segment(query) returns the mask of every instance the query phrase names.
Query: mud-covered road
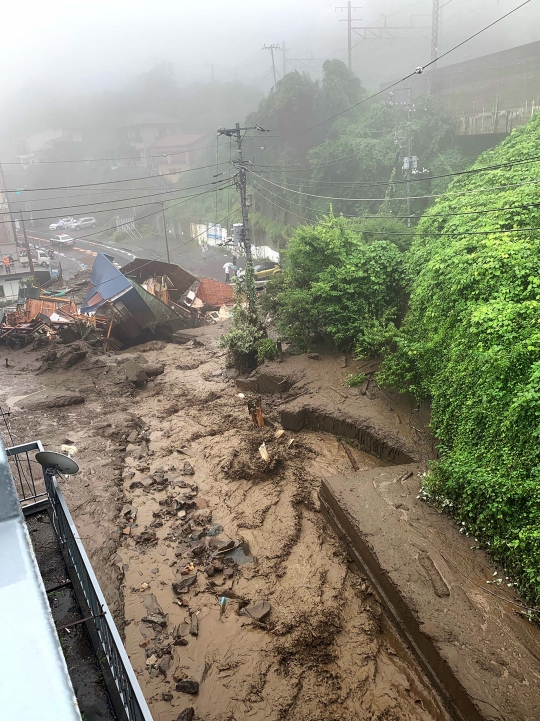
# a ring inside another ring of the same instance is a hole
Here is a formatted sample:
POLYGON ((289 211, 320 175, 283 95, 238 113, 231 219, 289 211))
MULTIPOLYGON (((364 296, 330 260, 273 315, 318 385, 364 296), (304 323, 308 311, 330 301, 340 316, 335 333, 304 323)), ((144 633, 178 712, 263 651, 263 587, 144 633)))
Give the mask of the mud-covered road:
MULTIPOLYGON (((0 404, 13 406, 12 429, 16 441, 40 438, 47 448, 57 450, 67 439, 77 446, 81 472, 62 488, 125 641, 133 665, 156 721, 175 721, 184 709, 194 707, 196 720, 386 721, 447 719, 400 642, 389 631, 368 583, 357 572, 320 514, 317 493, 321 477, 350 470, 350 460, 334 436, 307 431, 276 433, 280 428, 275 407, 280 398, 264 399, 273 427, 255 428, 232 380, 228 377, 223 352, 216 347, 220 329, 216 326, 184 346, 156 342, 118 355, 102 355, 86 346, 87 356, 70 366, 73 349, 59 346, 55 355, 25 351, 8 352, 10 368, 2 368, 0 404), (157 375, 139 389, 128 380, 134 363, 153 367, 157 375), (67 407, 50 407, 60 395, 81 395, 85 402, 67 407), (264 441, 269 460, 264 460, 258 449, 264 441)), ((382 462, 351 448, 360 468, 369 468, 382 462)), ((335 375, 344 378, 350 369, 342 370, 336 360, 335 375)))

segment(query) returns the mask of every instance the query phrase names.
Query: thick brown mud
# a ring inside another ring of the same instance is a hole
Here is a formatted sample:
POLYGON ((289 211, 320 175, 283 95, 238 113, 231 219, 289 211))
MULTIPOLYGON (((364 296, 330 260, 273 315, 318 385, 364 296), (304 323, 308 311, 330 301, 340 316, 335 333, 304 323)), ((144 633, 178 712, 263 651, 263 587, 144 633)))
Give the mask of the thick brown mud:
MULTIPOLYGON (((118 370, 119 356, 91 356, 68 371, 49 370, 38 374, 39 359, 22 351, 11 354, 14 368, 5 377, 0 401, 17 396, 12 425, 19 439, 39 438, 55 451, 67 438, 77 445, 82 472, 63 488, 103 589, 124 632, 127 650, 156 720, 175 721, 184 708, 194 706, 195 718, 210 721, 251 720, 338 721, 424 721, 448 718, 400 641, 387 629, 382 612, 366 579, 361 577, 321 515, 317 496, 322 477, 349 472, 352 463, 336 437, 324 431, 286 431, 276 438, 280 417, 279 396, 262 400, 272 427, 255 428, 232 380, 224 373, 224 357, 216 346, 219 330, 205 336, 203 346, 150 345, 130 353, 141 353, 146 362, 165 364, 165 372, 139 390, 123 382, 118 370), (87 402, 74 407, 21 411, 29 393, 60 390, 83 393, 87 402), (256 621, 248 610, 263 601, 270 603, 270 613, 256 621), (213 554, 228 541, 244 544, 233 554, 213 554), (264 441, 269 459, 265 461, 258 449, 264 441)), ((383 461, 351 445, 350 449, 361 470, 384 465, 383 461)), ((332 382, 342 387, 348 369, 332 382)))

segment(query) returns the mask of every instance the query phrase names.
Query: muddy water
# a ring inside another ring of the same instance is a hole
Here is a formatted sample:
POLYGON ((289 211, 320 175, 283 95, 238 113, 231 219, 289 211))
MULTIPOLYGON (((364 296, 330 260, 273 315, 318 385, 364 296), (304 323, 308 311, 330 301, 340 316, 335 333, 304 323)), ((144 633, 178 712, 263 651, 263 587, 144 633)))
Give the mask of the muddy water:
MULTIPOLYGON (((251 427, 243 401, 237 397, 234 387, 215 375, 223 363, 216 349, 168 346, 154 358, 166 363, 166 373, 137 398, 137 411, 146 424, 146 432, 127 447, 124 471, 124 494, 136 513, 136 522, 120 521, 129 536, 122 533, 117 565, 123 570, 127 650, 156 720, 175 721, 183 708, 194 706, 197 718, 210 721, 290 719, 296 721, 427 720, 447 718, 398 641, 383 633, 381 611, 366 581, 354 571, 341 546, 324 522, 318 509, 317 493, 321 477, 350 471, 350 461, 334 436, 306 431, 285 434, 277 441, 271 430, 251 427), (208 573, 209 543, 233 539, 245 544, 235 562, 225 560, 225 572, 208 573), (242 607, 268 600, 272 611, 261 623, 251 620, 242 607), (176 683, 186 678, 199 681, 199 693, 192 696, 176 690, 176 683), (189 592, 178 598, 171 586, 188 577, 196 579, 189 592), (170 513, 187 493, 194 496, 198 508, 170 513), (218 536, 193 537, 200 524, 207 531, 218 524, 224 530, 218 536), (271 461, 266 465, 256 450, 264 439, 271 461), (162 614, 164 626, 141 620, 151 614, 162 614), (194 467, 194 476, 181 475, 186 459, 194 467), (157 535, 147 545, 139 537, 144 530, 157 535), (161 486, 148 478, 156 472, 168 480, 161 486), (190 549, 203 543, 205 548, 199 557, 190 549), (191 562, 195 568, 185 576, 180 572, 191 562), (195 618, 198 635, 191 634, 195 618)), ((361 469, 384 465, 381 461, 352 449, 361 469)))

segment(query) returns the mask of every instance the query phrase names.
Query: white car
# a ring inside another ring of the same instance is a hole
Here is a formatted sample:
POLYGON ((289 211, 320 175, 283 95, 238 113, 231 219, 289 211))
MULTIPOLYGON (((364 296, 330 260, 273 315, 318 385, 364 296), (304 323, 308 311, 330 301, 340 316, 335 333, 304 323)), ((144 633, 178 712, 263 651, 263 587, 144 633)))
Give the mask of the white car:
MULTIPOLYGON (((37 249, 39 250, 31 250, 31 255, 34 266, 39 265, 45 268, 50 268, 50 261, 49 257, 45 251, 37 249)), ((29 260, 27 255, 21 257, 21 265, 24 267, 29 266, 29 260)))
POLYGON ((52 246, 64 247, 69 247, 74 246, 75 242, 74 238, 66 234, 55 235, 51 236, 50 241, 52 246))
POLYGON ((83 217, 71 223, 69 227, 73 230, 77 230, 87 228, 95 228, 97 224, 95 217, 83 217))
POLYGON ((49 225, 49 230, 56 230, 65 229, 70 227, 71 223, 75 221, 75 219, 71 217, 63 218, 56 222, 49 225))

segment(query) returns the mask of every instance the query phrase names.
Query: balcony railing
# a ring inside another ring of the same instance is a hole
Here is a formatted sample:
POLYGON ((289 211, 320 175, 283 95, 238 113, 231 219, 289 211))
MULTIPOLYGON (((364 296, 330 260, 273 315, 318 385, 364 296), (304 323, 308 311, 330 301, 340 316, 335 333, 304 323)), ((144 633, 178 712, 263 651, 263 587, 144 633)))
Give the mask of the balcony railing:
POLYGON ((79 603, 86 619, 86 623, 116 715, 123 721, 152 721, 151 715, 109 609, 77 531, 55 476, 43 471, 29 455, 44 449, 38 440, 24 445, 10 447, 6 449, 10 461, 23 512, 27 515, 47 508, 79 603))

